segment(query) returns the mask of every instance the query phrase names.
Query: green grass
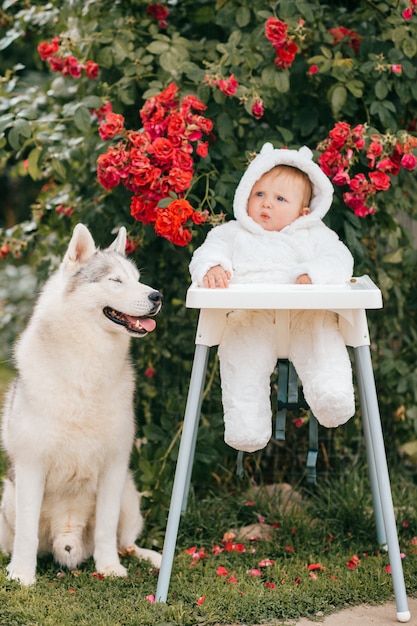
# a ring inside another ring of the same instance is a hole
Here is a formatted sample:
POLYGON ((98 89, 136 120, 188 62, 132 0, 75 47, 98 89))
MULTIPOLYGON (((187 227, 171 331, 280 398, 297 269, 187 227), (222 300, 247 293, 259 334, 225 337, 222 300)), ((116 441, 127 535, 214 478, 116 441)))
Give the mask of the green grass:
MULTIPOLYGON (((226 492, 212 494, 202 499, 190 498, 189 509, 181 522, 178 543, 167 604, 153 604, 146 598, 156 593, 157 573, 148 563, 122 558, 129 574, 127 579, 104 579, 96 576, 92 559, 75 572, 61 571, 51 558, 38 559, 37 585, 26 589, 6 579, 7 556, 0 555, 0 626, 176 626, 208 626, 218 624, 285 624, 304 616, 314 618, 317 613, 327 614, 346 606, 364 603, 381 603, 393 597, 391 575, 386 571, 388 556, 377 547, 369 486, 365 470, 356 470, 331 483, 321 483, 315 491, 303 492, 303 508, 284 511, 279 496, 269 497, 262 489, 255 495, 246 489, 246 483, 236 478, 226 492), (270 538, 253 541, 232 540, 233 551, 227 550, 223 541, 225 532, 256 523, 268 528, 270 538), (346 565, 354 554, 361 560, 353 571, 346 565), (203 556, 197 559, 185 551, 193 548, 203 556), (274 563, 263 567, 258 564, 266 558, 274 563), (252 576, 247 573, 257 569, 261 575, 252 576), (319 569, 309 570, 308 565, 320 565, 319 569), (218 567, 224 568, 225 575, 218 575, 218 567)), ((412 480, 398 477, 392 480, 394 499, 398 507, 398 524, 401 549, 406 556, 403 562, 407 590, 410 595, 417 593, 417 511, 412 480)), ((14 373, 7 366, 0 366, 0 398, 14 373)), ((4 469, 4 459, 0 456, 0 467, 4 469)))
MULTIPOLYGON (((128 579, 101 579, 94 575, 94 564, 91 559, 76 572, 61 572, 50 558, 39 559, 36 586, 22 589, 17 583, 7 581, 5 574, 6 557, 0 557, 0 625, 15 626, 120 626, 189 626, 223 624, 283 624, 303 616, 313 617, 319 612, 326 614, 347 606, 364 602, 381 603, 393 597, 391 576, 386 570, 389 557, 377 547, 368 484, 363 471, 358 470, 331 484, 323 484, 313 493, 304 493, 302 509, 284 513, 278 497, 267 498, 264 492, 249 496, 236 480, 236 494, 218 493, 197 501, 191 498, 189 511, 182 521, 167 604, 151 604, 146 597, 156 593, 157 573, 149 564, 124 557, 123 562, 128 568, 128 579), (235 537, 233 550, 227 550, 222 542, 227 531, 260 521, 262 526, 269 525, 270 539, 241 542, 235 537), (361 561, 353 571, 345 565, 356 554, 361 561), (196 551, 204 549, 201 558, 195 559, 186 550, 194 547, 196 551), (258 565, 265 558, 274 562, 266 567, 258 565), (249 576, 248 571, 260 570, 261 576, 249 576), (226 571, 226 575, 218 575, 219 565, 226 571), (310 571, 307 566, 314 564, 321 568, 310 571), (215 554, 214 545, 223 549, 215 554), (196 604, 204 596, 203 604, 196 604)), ((417 547, 413 538, 417 536, 417 514, 414 497, 415 487, 410 481, 393 480, 396 501, 402 504, 397 513, 401 548, 406 556, 403 562, 408 594, 417 593, 417 547)))

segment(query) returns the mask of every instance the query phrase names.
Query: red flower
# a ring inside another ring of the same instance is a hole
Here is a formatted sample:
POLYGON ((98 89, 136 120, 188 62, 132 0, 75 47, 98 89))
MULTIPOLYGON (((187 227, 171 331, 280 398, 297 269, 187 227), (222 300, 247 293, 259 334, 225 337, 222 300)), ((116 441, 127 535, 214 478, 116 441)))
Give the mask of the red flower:
POLYGON ((415 169, 415 168, 417 164, 417 160, 416 158, 413 154, 409 153, 402 156, 401 161, 401 165, 404 169, 411 170, 415 169))
POLYGON ((292 64, 295 58, 298 48, 297 44, 293 41, 289 41, 282 46, 276 49, 277 57, 273 63, 280 69, 288 69, 292 64))
POLYGON ((260 119, 264 114, 264 112, 263 101, 259 98, 258 98, 253 105, 252 109, 252 113, 256 119, 260 119))
POLYGON ((103 140, 107 140, 113 138, 114 136, 122 133, 124 129, 124 116, 110 112, 105 117, 105 122, 102 123, 99 128, 99 134, 103 140))
POLYGON ((54 56, 49 59, 50 66, 53 71, 62 72, 63 72, 64 68, 64 60, 63 58, 58 56, 54 56))
POLYGON ((167 25, 166 19, 169 14, 169 9, 164 5, 160 3, 152 3, 147 6, 146 11, 148 14, 158 21, 158 23, 161 28, 165 28, 167 25))
POLYGON ((193 95, 188 95, 180 102, 176 83, 171 83, 166 89, 146 101, 139 113, 143 126, 140 131, 125 130, 123 117, 109 111, 99 125, 99 133, 103 140, 114 138, 118 134, 122 135, 120 142, 115 146, 111 146, 107 149, 106 154, 99 157, 97 175, 100 182, 107 190, 120 183, 134 195, 131 201, 131 216, 145 224, 153 224, 158 235, 166 238, 177 245, 185 245, 191 240, 191 228, 193 224, 200 224, 206 220, 206 214, 194 210, 181 196, 190 188, 194 174, 193 152, 204 158, 208 153, 208 142, 200 141, 203 135, 211 132, 213 125, 211 121, 199 113, 207 107, 204 103, 193 95), (160 201, 167 198, 173 192, 178 198, 167 205, 160 201))
POLYGON ((223 94, 227 96, 231 96, 235 94, 238 86, 238 82, 235 78, 233 73, 231 76, 225 79, 220 79, 217 81, 217 85, 220 90, 223 94))
POLYGON ((63 75, 68 75, 68 74, 74 78, 79 78, 81 75, 82 65, 76 57, 69 55, 64 60, 64 66, 62 70, 63 75))
POLYGON ((388 190, 391 184, 390 179, 388 175, 380 171, 370 172, 369 177, 374 186, 376 190, 388 190))
POLYGON ((288 27, 286 23, 282 22, 276 18, 272 17, 267 19, 265 26, 265 36, 273 45, 275 47, 284 45, 287 39, 287 31, 288 27))
POLYGON ((196 152, 200 157, 204 158, 208 156, 208 146, 209 146, 208 142, 205 142, 199 141, 197 145, 196 152))
POLYGON ((59 39, 55 37, 50 43, 46 41, 40 43, 37 48, 38 52, 40 56, 43 61, 47 60, 55 54, 59 49, 59 39))
POLYGON ((99 67, 97 63, 93 62, 95 61, 88 60, 85 64, 85 71, 89 79, 96 79, 98 76, 99 71, 99 67))
POLYGON ((399 163, 396 163, 392 158, 388 157, 387 158, 381 159, 377 165, 376 166, 377 169, 383 172, 388 172, 393 174, 394 175, 398 175, 399 171, 400 171, 400 167, 399 163))
POLYGON ((405 20, 411 20, 414 12, 414 8, 410 6, 411 7, 408 7, 403 11, 402 16, 405 20))
POLYGON ((177 167, 173 167, 170 171, 168 175, 168 184, 173 188, 176 193, 179 193, 187 190, 190 185, 193 175, 193 173, 189 171, 183 170, 177 167))
POLYGON ((170 140, 163 137, 157 137, 148 148, 149 152, 153 153, 155 159, 162 163, 172 162, 174 152, 174 148, 172 143, 170 140))
POLYGON ((313 75, 319 72, 319 67, 317 65, 313 64, 308 69, 308 73, 311 75, 313 75))
POLYGON ((216 575, 219 576, 228 576, 229 574, 226 568, 222 566, 218 566, 218 567, 216 571, 216 575))
POLYGON ((358 555, 353 555, 349 561, 346 564, 347 567, 352 570, 356 569, 360 562, 360 559, 356 556, 358 555))
POLYGON ((146 225, 147 224, 152 224, 155 222, 157 214, 157 202, 148 201, 141 196, 133 196, 131 199, 130 209, 130 213, 136 220, 141 222, 146 225))
POLYGON ((360 47, 361 37, 359 34, 344 27, 340 26, 335 28, 330 28, 329 31, 333 36, 333 46, 346 41, 347 45, 352 48, 356 52, 358 52, 360 47))
POLYGON ((337 122, 334 127, 329 133, 329 135, 333 141, 332 143, 334 148, 339 148, 343 146, 350 135, 351 130, 349 124, 344 122, 337 122))

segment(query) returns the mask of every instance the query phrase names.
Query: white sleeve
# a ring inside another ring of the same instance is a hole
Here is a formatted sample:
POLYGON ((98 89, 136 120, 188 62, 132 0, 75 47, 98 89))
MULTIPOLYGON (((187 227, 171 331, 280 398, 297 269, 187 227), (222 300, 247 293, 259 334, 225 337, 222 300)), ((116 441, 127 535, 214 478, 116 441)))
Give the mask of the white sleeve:
POLYGON ((297 275, 308 274, 311 279, 313 284, 341 284, 349 281, 352 276, 354 261, 351 253, 335 232, 328 228, 325 224, 321 223, 321 225, 312 229, 311 238, 313 249, 313 254, 310 260, 300 264, 297 268, 297 275))
POLYGON ((189 266, 192 282, 197 284, 203 287, 203 278, 209 269, 217 265, 221 265, 225 271, 229 271, 231 275, 233 274, 232 259, 232 253, 234 238, 237 231, 237 222, 233 221, 214 227, 208 234, 203 244, 195 250, 189 266))

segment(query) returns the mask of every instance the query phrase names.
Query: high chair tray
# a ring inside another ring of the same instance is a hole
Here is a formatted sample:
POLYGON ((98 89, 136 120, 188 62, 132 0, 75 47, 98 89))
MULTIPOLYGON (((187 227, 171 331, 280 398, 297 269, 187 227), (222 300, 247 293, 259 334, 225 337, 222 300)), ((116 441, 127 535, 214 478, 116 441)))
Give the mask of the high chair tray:
POLYGON ((377 309, 383 307, 381 291, 368 276, 364 276, 352 278, 348 283, 331 285, 296 285, 292 284, 284 285, 258 284, 233 284, 226 288, 210 289, 198 287, 194 284, 187 290, 186 303, 187 308, 210 309, 328 309, 334 310, 341 309, 377 309))

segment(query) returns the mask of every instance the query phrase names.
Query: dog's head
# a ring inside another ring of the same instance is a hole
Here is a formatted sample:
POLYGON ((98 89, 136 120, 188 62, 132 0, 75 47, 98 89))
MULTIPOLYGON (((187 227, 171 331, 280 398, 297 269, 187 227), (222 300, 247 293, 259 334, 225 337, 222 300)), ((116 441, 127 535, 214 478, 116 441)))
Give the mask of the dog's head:
POLYGON ((153 317, 160 311, 162 304, 162 296, 160 292, 140 282, 140 274, 135 264, 125 256, 126 229, 122 227, 113 243, 107 249, 102 251, 96 248, 92 235, 84 225, 78 224, 75 228, 60 269, 65 278, 65 293, 71 306, 79 306, 79 315, 95 313, 98 309, 102 312, 100 322, 104 323, 106 330, 127 333, 133 337, 142 337, 155 328, 156 323, 153 317), (67 297, 72 294, 72 298, 67 297))

